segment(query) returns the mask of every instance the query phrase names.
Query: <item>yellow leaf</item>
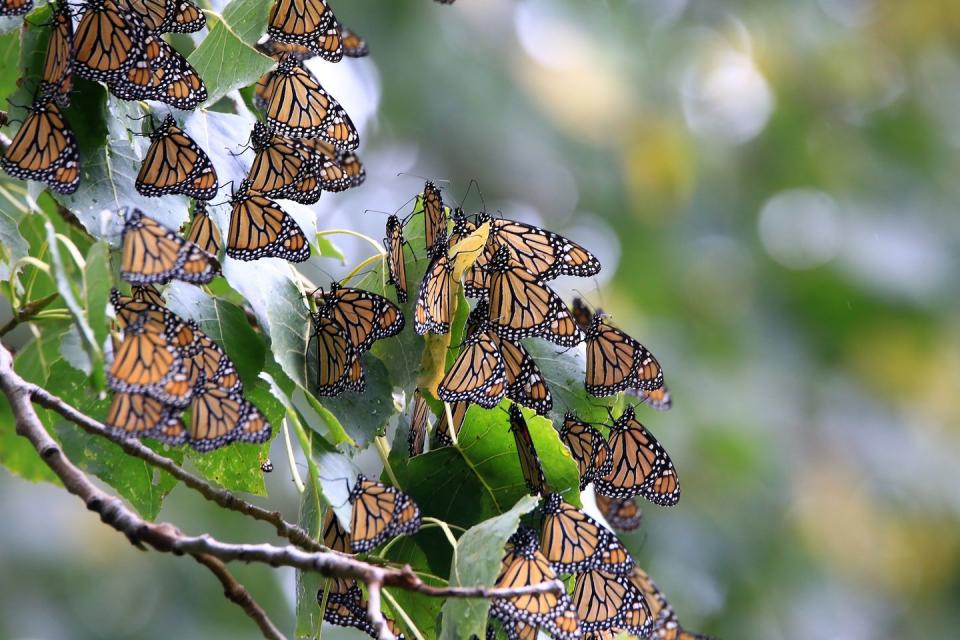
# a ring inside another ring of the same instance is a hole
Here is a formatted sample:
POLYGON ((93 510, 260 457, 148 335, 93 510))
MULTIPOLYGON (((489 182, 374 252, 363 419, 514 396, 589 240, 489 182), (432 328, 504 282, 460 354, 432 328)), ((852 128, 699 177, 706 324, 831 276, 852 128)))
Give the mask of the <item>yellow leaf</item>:
POLYGON ((459 282, 465 273, 478 259, 489 237, 490 225, 489 221, 483 224, 470 234, 450 248, 450 255, 453 262, 453 268, 452 277, 455 282, 459 282))

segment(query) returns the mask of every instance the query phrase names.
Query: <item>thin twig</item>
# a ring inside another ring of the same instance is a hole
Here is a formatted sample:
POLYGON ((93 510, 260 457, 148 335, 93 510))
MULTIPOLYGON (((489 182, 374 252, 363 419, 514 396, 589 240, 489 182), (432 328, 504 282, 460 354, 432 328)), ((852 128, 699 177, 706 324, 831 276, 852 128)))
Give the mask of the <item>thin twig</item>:
POLYGON ((196 561, 205 566, 217 577, 224 589, 225 597, 239 606, 259 627, 264 637, 270 640, 285 640, 285 637, 270 620, 266 613, 243 585, 236 580, 223 562, 216 558, 205 554, 198 554, 193 556, 196 561))
POLYGON ((25 304, 16 311, 11 319, 2 327, 0 327, 0 337, 4 336, 15 328, 20 324, 31 319, 52 302, 60 295, 57 291, 40 298, 29 302, 25 304))
POLYGON ((123 439, 112 436, 103 424, 85 415, 58 397, 35 385, 27 383, 30 395, 36 403, 59 414, 89 433, 110 439, 127 453, 165 471, 219 506, 241 513, 274 526, 278 534, 299 546, 312 551, 325 551, 326 547, 315 540, 303 529, 297 525, 284 520, 279 512, 271 511, 245 501, 232 492, 215 486, 202 478, 187 471, 169 458, 162 456, 135 439, 123 439))

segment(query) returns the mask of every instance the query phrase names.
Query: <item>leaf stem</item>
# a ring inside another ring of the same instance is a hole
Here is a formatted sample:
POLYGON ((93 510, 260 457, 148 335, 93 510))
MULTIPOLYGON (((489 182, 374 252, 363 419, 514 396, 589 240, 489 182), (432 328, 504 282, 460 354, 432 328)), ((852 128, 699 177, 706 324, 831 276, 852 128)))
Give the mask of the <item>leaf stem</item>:
POLYGON ((366 235, 349 229, 330 229, 332 230, 318 231, 316 236, 337 235, 346 235, 358 238, 368 243, 373 246, 380 256, 385 256, 386 252, 381 243, 366 235))
POLYGON ((284 438, 284 442, 292 478, 295 485, 299 493, 303 494, 306 488, 301 477, 296 467, 296 462, 291 440, 289 434, 288 419, 285 417, 282 422, 282 431, 284 438))
POLYGON ((395 474, 389 461, 389 448, 385 436, 376 436, 374 441, 378 454, 384 465, 385 470, 393 485, 399 488, 400 484, 395 474))
POLYGON ((430 523, 440 527, 443 531, 448 541, 453 549, 457 550, 457 541, 452 532, 449 524, 439 519, 428 517, 423 517, 421 521, 430 523))
POLYGON ((345 276, 341 279, 343 283, 347 283, 359 274, 370 265, 376 262, 383 261, 385 254, 377 254, 367 258, 360 263, 345 276))
POLYGON ((425 640, 424 636, 404 609, 399 604, 396 600, 386 589, 382 589, 381 593, 394 611, 404 622, 411 633, 419 640, 425 640))
POLYGON ((14 313, 13 317, 0 329, 0 336, 5 335, 11 331, 17 326, 22 323, 38 316, 42 310, 52 302, 59 296, 59 292, 53 292, 41 298, 32 301, 24 305, 14 313))

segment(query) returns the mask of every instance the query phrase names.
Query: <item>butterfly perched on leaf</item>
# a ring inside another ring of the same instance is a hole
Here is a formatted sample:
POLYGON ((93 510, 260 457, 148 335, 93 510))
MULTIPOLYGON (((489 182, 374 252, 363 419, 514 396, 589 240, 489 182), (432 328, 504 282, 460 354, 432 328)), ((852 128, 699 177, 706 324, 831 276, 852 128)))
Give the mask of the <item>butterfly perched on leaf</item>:
POLYGON ((414 312, 414 322, 415 330, 420 336, 427 333, 446 334, 450 330, 453 283, 452 273, 453 267, 446 242, 445 233, 441 233, 442 239, 435 243, 425 275, 419 286, 414 312))
POLYGON ((204 14, 192 0, 125 0, 133 12, 139 15, 144 25, 150 32, 158 34, 171 32, 186 33, 198 31, 206 25, 204 14))
POLYGON ((560 431, 560 438, 567 446, 573 458, 577 463, 580 477, 580 489, 582 490, 591 482, 606 475, 612 468, 611 451, 602 433, 590 425, 580 420, 572 413, 568 412, 564 417, 564 423, 560 431))
POLYGON ((79 152, 76 138, 67 121, 62 114, 54 96, 40 95, 35 99, 19 129, 6 149, 0 163, 4 171, 15 179, 41 181, 58 193, 69 194, 76 192, 80 182, 79 152))
POLYGON ((542 464, 533 442, 528 426, 518 405, 512 403, 508 409, 509 421, 509 430, 513 434, 520 462, 520 466, 523 477, 531 495, 540 495, 545 491, 546 481, 542 464))
POLYGON ((250 261, 268 257, 278 257, 291 262, 303 262, 309 259, 311 252, 306 236, 295 220, 274 201, 253 189, 249 180, 244 180, 230 198, 232 207, 227 240, 227 255, 239 260, 250 261))
POLYGON ((355 554, 369 551, 390 539, 400 535, 412 534, 419 529, 421 522, 420 509, 408 495, 399 490, 368 479, 360 473, 349 495, 349 500, 352 506, 351 518, 350 547, 355 554))
POLYGON ((488 319, 499 335, 512 340, 529 337, 541 337, 562 346, 574 346, 583 340, 583 336, 562 299, 551 289, 539 280, 518 261, 511 257, 509 247, 501 245, 490 262, 489 314, 488 319))
MULTIPOLYGON (((533 594, 492 599, 489 615, 516 633, 527 634, 530 627, 535 633, 524 637, 536 638, 535 629, 541 627, 555 638, 567 639, 580 638, 579 624, 569 596, 565 592, 558 593, 550 591, 533 594)), ((522 526, 509 538, 495 586, 499 588, 512 588, 528 586, 556 580, 557 574, 541 551, 535 530, 522 526)))
POLYGON ((326 92, 317 80, 294 55, 285 55, 279 59, 278 67, 261 78, 256 89, 260 103, 265 103, 266 122, 279 134, 291 138, 320 138, 339 149, 354 150, 359 144, 359 136, 348 114, 332 96, 326 92))
POLYGON ((414 392, 413 408, 410 420, 410 427, 408 437, 408 453, 410 457, 421 455, 424 450, 429 423, 430 409, 422 393, 419 389, 414 392))
POLYGON ((86 79, 105 82, 121 81, 129 69, 142 59, 148 32, 140 16, 132 11, 127 3, 122 0, 89 0, 83 4, 74 37, 75 72, 86 79))
POLYGON ((635 564, 629 553, 616 535, 578 508, 564 501, 559 493, 554 492, 545 496, 542 510, 544 515, 541 541, 543 553, 558 574, 566 574, 600 568, 607 573, 621 575, 629 572, 635 564))
POLYGON ((147 33, 144 43, 144 54, 123 74, 106 82, 113 95, 124 100, 155 100, 183 110, 192 110, 201 105, 208 97, 207 89, 200 75, 187 59, 157 34, 147 33))
POLYGON ((167 194, 182 194, 201 200, 210 200, 217 194, 217 173, 207 154, 197 144, 177 123, 173 116, 168 114, 161 123, 150 134, 151 143, 147 151, 135 182, 136 190, 144 196, 159 196, 167 194))
POLYGON ((184 240, 175 232, 144 214, 140 209, 129 208, 121 212, 124 222, 121 273, 122 277, 134 285, 160 284, 176 279, 199 285, 208 283, 219 273, 219 265, 214 256, 189 240, 184 240))
POLYGON ((222 236, 219 227, 212 219, 207 211, 205 202, 197 201, 188 233, 187 240, 195 244, 214 257, 218 257, 223 246, 222 236))
POLYGON ((490 272, 487 267, 501 244, 508 247, 511 258, 519 262, 523 267, 540 281, 545 282, 562 275, 590 277, 600 272, 601 265, 594 255, 578 244, 560 235, 533 225, 503 218, 492 217, 485 213, 477 213, 472 221, 458 208, 453 215, 455 237, 466 236, 478 227, 486 223, 490 223, 490 231, 483 252, 465 275, 465 296, 479 298, 485 297, 490 287, 490 272))
POLYGON ((653 618, 641 590, 625 576, 615 575, 598 569, 576 573, 572 597, 577 617, 584 632, 591 633, 612 630, 624 631, 633 636, 646 637, 653 628, 653 618))
POLYGON ((341 27, 328 3, 324 0, 274 0, 268 19, 268 35, 275 41, 300 45, 326 60, 337 63, 343 56, 343 48, 341 27))
POLYGON ((61 0, 55 7, 52 15, 50 33, 45 54, 39 94, 52 97, 62 107, 69 106, 69 96, 73 87, 74 43, 73 15, 69 4, 61 0))
POLYGON ((614 498, 628 498, 638 495, 661 506, 673 506, 679 501, 680 491, 677 474, 669 455, 653 436, 636 418, 634 408, 628 405, 620 416, 613 422, 608 439, 612 468, 605 476, 593 478, 597 493, 614 498))
POLYGON ((404 246, 407 244, 403 236, 403 226, 399 218, 395 215, 390 215, 386 224, 386 236, 383 241, 386 252, 387 272, 388 284, 395 286, 398 302, 403 303, 407 302, 408 297, 405 259, 404 257, 404 246))
POLYGON ((664 386, 663 373, 658 361, 648 349, 625 333, 608 323, 602 311, 591 312, 580 298, 574 298, 572 312, 578 324, 585 333, 587 357, 585 386, 589 394, 600 397, 612 395, 628 389, 634 389, 642 401, 658 410, 670 409, 671 403, 669 391, 664 386))

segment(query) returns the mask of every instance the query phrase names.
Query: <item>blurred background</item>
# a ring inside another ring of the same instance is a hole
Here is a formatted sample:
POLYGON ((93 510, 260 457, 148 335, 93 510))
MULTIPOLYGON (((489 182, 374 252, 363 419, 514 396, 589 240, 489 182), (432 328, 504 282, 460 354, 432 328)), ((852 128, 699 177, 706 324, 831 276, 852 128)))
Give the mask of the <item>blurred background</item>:
MULTIPOLYGON (((949 638, 960 623, 960 270, 956 257, 960 235, 960 13, 955 0, 768 0, 764 2, 708 0, 461 0, 449 7, 425 0, 332 2, 342 22, 368 39, 372 57, 333 65, 314 61, 316 73, 361 126, 368 181, 360 189, 326 197, 317 205, 321 228, 346 227, 381 238, 384 216, 364 209, 394 211, 422 188, 422 179, 397 172, 442 179, 448 203, 462 202, 471 179, 478 182, 463 204, 544 225, 593 249, 605 266, 598 281, 559 281, 564 296, 581 295, 654 351, 664 367, 676 407, 663 415, 641 407, 639 417, 671 452, 684 488, 677 508, 645 507, 645 524, 627 543, 674 604, 685 626, 729 640, 949 638)), ((75 499, 48 485, 29 486, 0 469, 0 638, 256 638, 255 628, 225 600, 211 577, 189 560, 138 553, 89 516, 75 499)), ((270 531, 220 511, 178 488, 161 514, 191 532, 209 531, 228 540, 269 539, 270 531)), ((238 567, 235 571, 278 621, 292 621, 293 573, 238 567)), ((295 499, 285 472, 269 475, 270 501, 295 518, 295 499)), ((368 246, 341 242, 353 262, 369 253, 368 246)), ((332 276, 346 269, 331 261, 332 276)))

